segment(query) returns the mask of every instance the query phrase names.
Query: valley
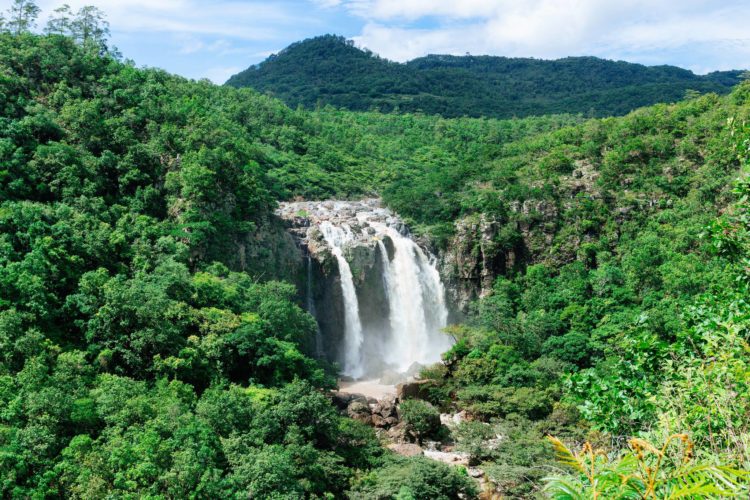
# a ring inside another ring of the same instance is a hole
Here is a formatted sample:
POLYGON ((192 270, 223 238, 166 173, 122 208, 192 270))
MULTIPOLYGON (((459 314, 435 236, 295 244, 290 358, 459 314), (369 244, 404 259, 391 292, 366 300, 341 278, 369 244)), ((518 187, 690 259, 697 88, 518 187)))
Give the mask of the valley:
POLYGON ((750 84, 739 71, 701 76, 671 67, 650 67, 585 58, 547 61, 476 56, 427 56, 402 65, 382 60, 335 36, 300 42, 249 72, 281 72, 255 89, 192 80, 125 60, 112 45, 101 10, 59 8, 43 33, 34 29, 35 3, 18 0, 0 32, 0 495, 4 498, 241 498, 460 499, 531 498, 745 498, 750 490, 750 373, 748 366, 750 261, 750 84), (360 99, 314 103, 320 95, 361 95, 356 81, 338 80, 334 90, 296 78, 315 63, 359 69, 347 75, 384 89, 360 99), (409 104, 413 92, 385 92, 391 80, 424 94, 433 71, 464 89, 443 104, 409 104), (480 93, 474 71, 519 64, 528 78, 508 74, 491 105, 462 98, 480 93), (580 93, 593 84, 577 70, 553 90, 542 84, 570 66, 591 67, 597 84, 622 70, 634 79, 580 93), (322 44, 323 55, 309 65, 289 61, 322 44), (505 94, 511 80, 532 93, 505 94), (536 92, 545 96, 533 106, 526 97, 536 92), (297 79, 305 92, 282 86, 297 79), (384 70, 392 80, 371 76, 384 70))

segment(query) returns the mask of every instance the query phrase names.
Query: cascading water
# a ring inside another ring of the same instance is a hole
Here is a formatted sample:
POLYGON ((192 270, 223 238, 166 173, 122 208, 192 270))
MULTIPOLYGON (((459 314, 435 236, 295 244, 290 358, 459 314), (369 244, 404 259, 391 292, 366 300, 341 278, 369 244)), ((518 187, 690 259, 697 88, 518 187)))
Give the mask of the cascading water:
POLYGON ((377 223, 371 223, 381 237, 389 237, 393 243, 394 249, 392 262, 382 240, 378 240, 378 247, 381 257, 389 309, 389 318, 391 329, 389 347, 383 354, 388 363, 395 366, 397 371, 405 371, 415 362, 425 365, 439 360, 440 354, 450 347, 449 338, 439 331, 446 326, 448 314, 444 301, 444 290, 437 271, 420 247, 411 239, 402 235, 393 228, 377 223))
MULTIPOLYGON (((300 225, 300 233, 312 256, 325 260, 326 251, 335 258, 343 313, 343 334, 338 350, 338 358, 345 374, 353 378, 377 376, 387 371, 413 374, 414 364, 424 365, 438 361, 442 352, 450 348, 451 339, 441 331, 447 324, 448 312, 445 301, 445 291, 436 267, 435 259, 412 239, 399 219, 386 209, 381 208, 375 199, 362 202, 299 202, 282 205, 279 215, 300 225)), ((308 261, 308 310, 315 315, 315 305, 311 300, 312 265, 308 261)))
POLYGON ((319 226, 324 237, 337 261, 344 303, 345 321, 344 349, 343 368, 346 375, 356 378, 362 376, 364 369, 361 348, 363 340, 362 327, 359 316, 359 306, 352 273, 348 262, 343 255, 343 249, 345 245, 353 240, 353 235, 349 227, 336 227, 326 221, 319 226))

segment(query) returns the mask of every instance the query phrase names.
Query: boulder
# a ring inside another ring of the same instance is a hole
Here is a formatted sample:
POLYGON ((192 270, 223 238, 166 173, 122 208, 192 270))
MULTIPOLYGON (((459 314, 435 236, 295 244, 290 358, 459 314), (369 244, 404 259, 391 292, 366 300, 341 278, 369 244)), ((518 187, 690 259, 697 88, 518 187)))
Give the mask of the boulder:
POLYGON ((408 435, 406 426, 404 422, 399 422, 390 427, 387 432, 388 438, 394 442, 399 443, 403 443, 408 441, 408 435))
POLYGON ((419 456, 424 454, 424 453, 421 447, 415 444, 409 443, 395 443, 388 446, 390 450, 400 455, 408 457, 419 456))
POLYGON ((398 411, 396 398, 391 396, 383 398, 377 402, 374 406, 372 412, 380 415, 385 418, 390 417, 398 417, 398 411))
POLYGON ((331 392, 331 402, 338 410, 342 411, 346 409, 351 401, 351 394, 343 392, 331 392))
POLYGON ((387 426, 391 427, 396 425, 400 422, 397 416, 392 416, 390 417, 386 417, 384 420, 387 426))
POLYGON ((399 422, 398 415, 397 399, 393 396, 386 396, 371 406, 372 420, 372 425, 381 428, 388 428, 395 425, 399 422))
POLYGON ((355 393, 351 393, 336 391, 331 393, 331 401, 335 407, 342 411, 346 410, 351 403, 355 402, 360 402, 366 404, 371 403, 370 399, 364 395, 355 393))
POLYGON ((369 406, 366 402, 358 401, 353 401, 348 405, 347 409, 347 413, 349 417, 353 419, 369 425, 372 423, 372 416, 371 411, 369 406))
POLYGON ((401 401, 412 398, 424 399, 424 391, 425 385, 430 381, 424 380, 416 380, 416 381, 399 384, 396 386, 397 394, 397 398, 401 401))
POLYGON ((386 428, 390 426, 382 416, 374 412, 371 416, 371 423, 374 427, 381 428, 386 428))

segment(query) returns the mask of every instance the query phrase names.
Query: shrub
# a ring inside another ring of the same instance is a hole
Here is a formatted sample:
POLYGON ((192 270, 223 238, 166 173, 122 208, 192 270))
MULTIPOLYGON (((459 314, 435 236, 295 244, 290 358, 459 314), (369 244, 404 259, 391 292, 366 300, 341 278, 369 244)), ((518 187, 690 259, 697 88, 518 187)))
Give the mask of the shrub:
POLYGON ((488 443, 491 439, 496 438, 496 434, 492 426, 486 423, 475 421, 463 421, 453 430, 453 435, 456 440, 458 450, 469 454, 469 461, 470 465, 478 465, 481 461, 493 457, 494 446, 488 443))
POLYGON ((424 438, 435 434, 441 427, 439 412, 430 403, 416 399, 410 399, 402 402, 400 406, 400 413, 402 420, 406 423, 407 429, 416 439, 420 444, 424 438))
POLYGON ((461 498, 474 498, 477 494, 476 488, 473 482, 465 473, 465 469, 459 469, 422 457, 395 458, 381 468, 375 469, 360 479, 348 493, 349 498, 356 500, 379 500, 392 499, 437 500, 461 498))

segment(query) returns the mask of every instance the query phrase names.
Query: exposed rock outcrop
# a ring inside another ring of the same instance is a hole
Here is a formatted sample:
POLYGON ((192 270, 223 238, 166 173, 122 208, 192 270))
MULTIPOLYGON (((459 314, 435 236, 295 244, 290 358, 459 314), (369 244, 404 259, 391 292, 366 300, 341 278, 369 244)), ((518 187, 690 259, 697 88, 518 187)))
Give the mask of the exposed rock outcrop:
POLYGON ((549 248, 557 229, 555 222, 558 216, 558 208, 552 201, 528 199, 522 202, 513 202, 508 205, 508 212, 513 215, 506 218, 494 218, 484 214, 472 214, 455 222, 455 234, 440 255, 440 270, 442 278, 450 295, 448 302, 455 305, 457 314, 466 312, 471 302, 489 294, 496 278, 522 268, 549 248))

